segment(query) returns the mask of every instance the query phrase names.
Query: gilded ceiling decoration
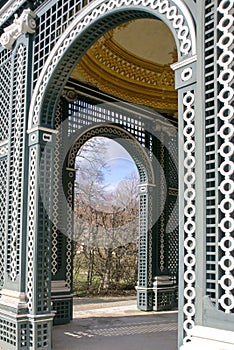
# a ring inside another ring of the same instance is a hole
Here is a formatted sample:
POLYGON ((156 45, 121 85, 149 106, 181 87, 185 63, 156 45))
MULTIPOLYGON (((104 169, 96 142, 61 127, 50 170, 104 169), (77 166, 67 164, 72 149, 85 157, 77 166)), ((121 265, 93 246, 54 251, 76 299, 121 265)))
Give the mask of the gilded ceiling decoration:
MULTIPOLYGON (((107 33, 94 44, 83 57, 72 73, 71 77, 78 80, 84 81, 95 86, 101 90, 122 99, 152 107, 160 111, 172 113, 177 112, 177 93, 174 87, 174 74, 169 64, 162 64, 147 60, 128 51, 119 44, 115 39, 114 35, 114 30, 107 33)), ((176 62, 175 53, 171 52, 172 58, 176 62)))

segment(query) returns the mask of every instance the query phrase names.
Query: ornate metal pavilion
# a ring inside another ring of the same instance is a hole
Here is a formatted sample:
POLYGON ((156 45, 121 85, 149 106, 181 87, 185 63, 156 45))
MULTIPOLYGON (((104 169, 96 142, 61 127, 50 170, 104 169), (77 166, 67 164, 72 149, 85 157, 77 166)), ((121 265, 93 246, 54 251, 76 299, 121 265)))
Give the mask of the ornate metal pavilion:
POLYGON ((185 350, 194 349, 230 350, 234 348, 234 289, 233 149, 233 0, 34 0, 2 0, 0 4, 0 298, 0 349, 7 350, 51 350, 53 325, 67 323, 72 319, 72 263, 75 160, 79 150, 91 137, 102 136, 116 140, 130 153, 139 172, 139 236, 137 300, 138 308, 144 311, 174 307, 178 297, 179 319, 178 349, 185 350))

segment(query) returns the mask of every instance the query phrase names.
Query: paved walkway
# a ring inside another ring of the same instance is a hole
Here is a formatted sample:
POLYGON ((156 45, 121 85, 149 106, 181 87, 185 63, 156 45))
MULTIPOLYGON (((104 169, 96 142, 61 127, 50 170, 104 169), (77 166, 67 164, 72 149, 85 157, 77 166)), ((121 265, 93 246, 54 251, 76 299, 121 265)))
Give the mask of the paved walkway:
POLYGON ((76 299, 74 307, 74 320, 68 325, 54 327, 53 334, 53 349, 56 350, 149 350, 177 350, 177 312, 144 312, 137 310, 135 298, 100 298, 98 299, 76 299))

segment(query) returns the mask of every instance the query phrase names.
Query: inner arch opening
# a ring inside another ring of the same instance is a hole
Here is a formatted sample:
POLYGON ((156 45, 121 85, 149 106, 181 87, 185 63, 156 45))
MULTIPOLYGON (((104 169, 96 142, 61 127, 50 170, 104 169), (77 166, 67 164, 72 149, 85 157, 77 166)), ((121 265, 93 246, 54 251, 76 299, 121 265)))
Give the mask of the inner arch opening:
POLYGON ((74 274, 73 291, 77 296, 98 295, 135 295, 138 271, 137 260, 139 225, 139 201, 138 188, 140 180, 136 165, 127 151, 117 142, 109 138, 97 136, 90 139, 79 150, 75 160, 76 176, 74 187, 74 274))

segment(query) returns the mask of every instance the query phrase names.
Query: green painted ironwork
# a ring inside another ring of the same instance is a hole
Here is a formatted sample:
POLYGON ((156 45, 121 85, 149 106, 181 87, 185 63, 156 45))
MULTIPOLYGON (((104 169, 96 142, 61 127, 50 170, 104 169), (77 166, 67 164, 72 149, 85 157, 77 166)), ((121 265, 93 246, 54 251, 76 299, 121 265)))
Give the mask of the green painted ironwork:
MULTIPOLYGON (((64 170, 66 197, 70 206, 65 206, 58 188, 61 162, 64 158, 64 150, 72 132, 80 131, 82 125, 92 130, 85 115, 80 116, 78 110, 92 107, 93 111, 98 112, 97 96, 95 91, 91 100, 84 96, 84 87, 78 87, 78 97, 69 102, 63 95, 65 87, 70 88, 69 75, 74 66, 91 45, 108 30, 124 22, 139 18, 158 18, 166 23, 174 35, 178 51, 178 62, 174 66, 179 102, 179 128, 178 132, 179 158, 178 164, 179 174, 180 230, 167 230, 166 221, 175 226, 175 215, 170 222, 177 195, 177 181, 176 164, 170 157, 175 148, 173 144, 162 147, 162 135, 157 139, 147 123, 143 124, 142 143, 137 138, 137 132, 142 129, 142 118, 135 118, 129 129, 117 118, 107 133, 111 138, 117 129, 123 137, 127 134, 148 149, 148 159, 152 161, 152 154, 156 156, 164 171, 172 175, 166 178, 166 210, 154 226, 152 220, 154 211, 160 210, 160 205, 155 205, 158 198, 162 198, 164 190, 147 177, 150 173, 147 163, 140 163, 140 150, 136 150, 135 160, 142 178, 140 189, 140 217, 138 306, 144 310, 165 308, 161 297, 166 295, 169 304, 173 306, 176 289, 167 282, 172 275, 175 286, 179 279, 179 347, 191 340, 190 330, 196 325, 233 330, 233 207, 233 47, 232 36, 233 0, 207 0, 202 3, 194 0, 134 1, 75 1, 71 0, 47 1, 15 1, 0 1, 0 35, 14 22, 16 13, 19 17, 29 5, 36 15, 35 35, 30 32, 11 31, 12 50, 0 47, 0 259, 0 346, 5 350, 51 349, 52 323, 66 323, 72 318, 71 260, 72 244, 72 211, 74 171, 64 170), (66 238, 59 229, 61 213, 66 213, 66 238), (180 248, 177 254, 177 236, 179 235, 180 248), (64 130, 64 120, 69 121, 64 130)), ((72 148, 74 159, 80 139, 73 139, 66 153, 72 148)), ((109 123, 108 112, 99 123, 109 123)))

